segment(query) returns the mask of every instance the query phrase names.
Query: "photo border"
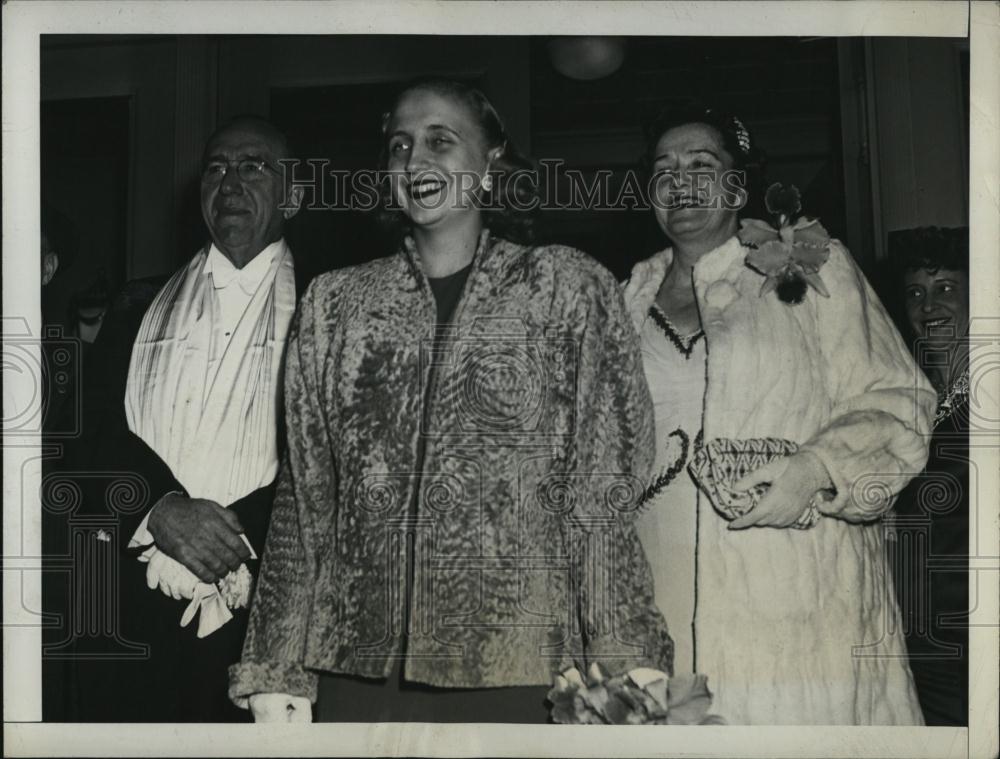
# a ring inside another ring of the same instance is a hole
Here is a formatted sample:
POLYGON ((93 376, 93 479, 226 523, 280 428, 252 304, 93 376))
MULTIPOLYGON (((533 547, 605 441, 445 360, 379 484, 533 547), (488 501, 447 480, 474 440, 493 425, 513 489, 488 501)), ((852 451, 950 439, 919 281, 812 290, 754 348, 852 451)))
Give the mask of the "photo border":
MULTIPOLYGON (((40 334, 40 288, 37 258, 40 185, 39 172, 40 35, 81 33, 234 34, 554 34, 748 36, 901 36, 970 37, 971 61, 970 188, 971 312, 978 324, 1000 327, 1000 255, 998 93, 1000 89, 1000 5, 994 2, 640 2, 357 2, 72 2, 11 0, 3 5, 3 331, 22 318, 31 334, 40 334)), ((970 448, 970 458, 984 476, 976 502, 983 531, 970 551, 970 573, 977 578, 980 602, 970 616, 970 728, 779 727, 673 727, 668 733, 656 726, 590 728, 585 726, 396 724, 348 725, 126 725, 41 723, 41 629, 23 623, 41 605, 40 518, 23 521, 22 504, 37 503, 38 477, 29 477, 22 494, 18 476, 4 477, 4 740, 6 756, 104 755, 337 756, 416 754, 426 756, 721 756, 928 757, 997 756, 998 746, 998 578, 1000 574, 996 505, 998 452, 996 444, 970 448)), ((40 454, 40 443, 4 433, 4 474, 20 472, 25 461, 40 454)), ((21 376, 9 388, 13 396, 31 397, 30 377, 21 376)), ((996 377, 987 378, 983 403, 997 405, 996 377)), ((993 407, 989 419, 1000 419, 993 407)))

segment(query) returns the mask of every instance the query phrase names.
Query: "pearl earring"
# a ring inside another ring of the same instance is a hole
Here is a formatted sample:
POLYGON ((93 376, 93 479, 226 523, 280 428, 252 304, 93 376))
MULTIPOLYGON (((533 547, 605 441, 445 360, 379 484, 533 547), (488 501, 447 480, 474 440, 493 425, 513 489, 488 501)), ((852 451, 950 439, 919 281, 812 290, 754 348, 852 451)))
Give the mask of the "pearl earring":
POLYGON ((493 186, 493 182, 492 177, 488 174, 486 174, 481 181, 481 185, 482 189, 486 192, 490 192, 493 186))

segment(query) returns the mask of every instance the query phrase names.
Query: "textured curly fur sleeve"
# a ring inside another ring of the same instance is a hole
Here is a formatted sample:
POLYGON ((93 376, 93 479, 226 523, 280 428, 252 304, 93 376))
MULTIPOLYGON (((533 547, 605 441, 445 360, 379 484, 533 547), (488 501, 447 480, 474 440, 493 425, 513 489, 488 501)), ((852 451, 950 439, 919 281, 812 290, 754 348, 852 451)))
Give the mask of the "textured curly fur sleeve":
POLYGON ((288 448, 280 473, 273 511, 241 661, 230 669, 230 698, 238 705, 246 708, 249 695, 268 692, 304 696, 315 702, 318 676, 303 667, 306 638, 317 562, 334 516, 334 462, 319 380, 323 353, 316 337, 323 335, 315 326, 324 322, 315 316, 314 287, 305 296, 289 339, 285 369, 285 399, 288 448))
POLYGON ((622 672, 637 666, 650 666, 668 672, 672 671, 673 647, 664 619, 654 603, 651 574, 636 531, 637 502, 652 469, 654 445, 653 408, 642 367, 639 341, 619 288, 610 276, 598 278, 598 291, 589 315, 580 359, 589 369, 581 374, 591 379, 581 390, 580 471, 589 473, 592 491, 586 501, 594 506, 589 525, 580 525, 587 536, 588 550, 578 550, 581 594, 579 605, 587 663, 600 662, 611 672, 622 672))
POLYGON ((820 299, 820 346, 835 377, 833 410, 830 423, 802 447, 817 454, 828 470, 836 490, 835 500, 821 508, 825 513, 855 522, 873 520, 890 508, 897 493, 925 466, 936 397, 926 377, 917 367, 887 313, 846 250, 835 241, 829 263, 820 271, 832 297, 820 299))

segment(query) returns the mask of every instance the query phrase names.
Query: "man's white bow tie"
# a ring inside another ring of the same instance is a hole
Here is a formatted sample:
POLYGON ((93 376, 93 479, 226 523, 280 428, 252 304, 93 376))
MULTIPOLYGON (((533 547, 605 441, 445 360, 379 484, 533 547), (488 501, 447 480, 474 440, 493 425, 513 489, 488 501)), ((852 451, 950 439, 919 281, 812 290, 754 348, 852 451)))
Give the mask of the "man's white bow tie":
POLYGON ((253 275, 245 269, 237 269, 234 267, 217 267, 212 270, 212 275, 213 285, 215 289, 225 289, 231 284, 236 281, 241 289, 248 295, 252 295, 256 288, 257 283, 253 275))

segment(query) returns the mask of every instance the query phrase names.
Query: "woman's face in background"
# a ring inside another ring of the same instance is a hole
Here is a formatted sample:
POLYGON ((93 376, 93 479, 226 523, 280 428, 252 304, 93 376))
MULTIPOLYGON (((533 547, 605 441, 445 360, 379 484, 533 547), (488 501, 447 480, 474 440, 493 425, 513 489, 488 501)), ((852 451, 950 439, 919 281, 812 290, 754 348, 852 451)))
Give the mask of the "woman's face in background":
POLYGON ((725 149, 722 137, 716 129, 706 124, 690 123, 669 129, 658 139, 653 156, 653 171, 657 178, 655 212, 658 223, 666 235, 676 242, 724 235, 726 239, 735 232, 738 209, 745 197, 741 189, 742 180, 734 170, 734 157, 725 149))
POLYGON ((473 193, 478 193, 481 180, 487 169, 487 148, 481 128, 467 106, 451 97, 427 90, 415 89, 404 95, 391 115, 386 128, 388 166, 393 198, 415 225, 427 227, 446 224, 451 220, 469 213, 480 213, 474 208, 473 193))
POLYGON ((969 324, 969 280, 967 271, 940 269, 933 273, 924 269, 909 269, 904 276, 904 289, 905 305, 908 322, 916 337, 931 343, 947 344, 967 335, 969 324))

